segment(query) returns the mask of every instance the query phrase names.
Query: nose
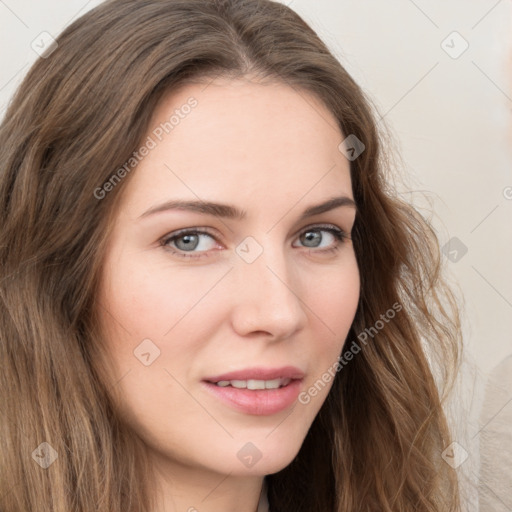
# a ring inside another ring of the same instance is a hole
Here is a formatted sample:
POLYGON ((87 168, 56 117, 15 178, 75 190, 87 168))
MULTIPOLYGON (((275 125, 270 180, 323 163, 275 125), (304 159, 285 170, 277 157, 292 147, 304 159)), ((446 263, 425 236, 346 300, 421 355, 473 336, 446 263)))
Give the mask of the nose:
POLYGON ((265 248, 259 257, 251 263, 247 262, 240 258, 233 269, 234 289, 232 296, 232 326, 241 337, 256 334, 270 336, 273 340, 288 338, 303 328, 307 322, 306 307, 300 295, 300 283, 298 279, 298 274, 294 274, 291 261, 287 262, 286 257, 282 250, 265 248))

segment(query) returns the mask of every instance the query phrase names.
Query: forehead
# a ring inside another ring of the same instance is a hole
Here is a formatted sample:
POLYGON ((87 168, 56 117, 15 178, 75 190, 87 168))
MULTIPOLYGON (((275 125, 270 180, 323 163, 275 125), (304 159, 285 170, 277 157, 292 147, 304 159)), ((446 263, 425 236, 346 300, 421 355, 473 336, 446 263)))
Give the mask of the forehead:
POLYGON ((212 82, 189 84, 164 96, 153 113, 145 140, 152 139, 154 146, 138 165, 128 195, 155 201, 176 196, 232 201, 237 196, 242 202, 258 199, 261 203, 285 199, 297 201, 307 193, 313 200, 340 192, 351 197, 350 167, 347 160, 338 148, 343 138, 335 118, 322 102, 309 92, 281 83, 262 84, 246 80, 218 79, 212 82))
POLYGON ((151 126, 156 126, 169 120, 173 114, 177 123, 172 129, 173 141, 184 150, 199 146, 205 150, 220 148, 234 150, 253 151, 253 158, 257 156, 257 149, 261 146, 274 149, 276 154, 259 156, 269 158, 276 158, 281 154, 293 151, 294 156, 300 148, 304 154, 308 149, 323 150, 332 154, 338 152, 337 147, 341 139, 341 133, 336 120, 332 114, 320 100, 310 92, 279 82, 263 84, 247 80, 236 80, 218 79, 206 84, 189 84, 175 92, 167 94, 156 108, 151 121, 151 126), (197 104, 191 110, 186 106, 193 97, 197 104))

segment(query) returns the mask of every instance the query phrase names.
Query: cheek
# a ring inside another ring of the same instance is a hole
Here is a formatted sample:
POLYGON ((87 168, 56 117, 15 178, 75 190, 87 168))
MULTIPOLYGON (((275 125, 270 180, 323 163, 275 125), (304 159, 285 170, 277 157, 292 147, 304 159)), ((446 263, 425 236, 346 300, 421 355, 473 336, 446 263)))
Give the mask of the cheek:
POLYGON ((151 265, 141 256, 126 257, 115 266, 109 266, 105 276, 105 291, 103 298, 105 308, 130 335, 133 341, 149 338, 161 339, 172 334, 172 330, 180 326, 183 321, 187 322, 200 302, 207 299, 208 292, 224 273, 222 269, 214 270, 198 267, 191 269, 175 267, 167 267, 163 264, 151 265))
POLYGON ((354 318, 358 305, 360 293, 360 277, 355 255, 349 253, 346 258, 337 265, 327 269, 321 269, 314 275, 308 275, 305 279, 306 285, 304 295, 304 302, 311 308, 312 317, 324 325, 324 329, 335 336, 338 341, 341 335, 346 336, 354 318))
POLYGON ((311 363, 311 370, 306 387, 311 391, 302 403, 307 404, 312 403, 308 412, 317 412, 332 386, 336 373, 336 363, 342 351, 343 347, 356 313, 360 294, 360 277, 355 257, 346 259, 339 267, 336 272, 326 272, 316 280, 316 286, 308 286, 307 303, 311 310, 310 318, 311 326, 309 357, 311 363))
POLYGON ((154 269, 148 271, 148 265, 131 258, 124 263, 119 257, 115 266, 107 263, 101 295, 102 323, 111 360, 115 367, 116 374, 111 377, 117 395, 114 399, 121 414, 143 438, 147 444, 157 449, 165 448, 178 451, 185 431, 196 437, 194 427, 202 422, 189 423, 184 431, 170 429, 178 411, 180 418, 197 418, 198 406, 187 391, 187 374, 199 351, 197 331, 203 327, 199 325, 194 328, 190 322, 195 311, 194 307, 211 287, 210 280, 194 279, 192 271, 186 275, 178 270, 154 269), (170 430, 176 435, 169 437, 170 430))

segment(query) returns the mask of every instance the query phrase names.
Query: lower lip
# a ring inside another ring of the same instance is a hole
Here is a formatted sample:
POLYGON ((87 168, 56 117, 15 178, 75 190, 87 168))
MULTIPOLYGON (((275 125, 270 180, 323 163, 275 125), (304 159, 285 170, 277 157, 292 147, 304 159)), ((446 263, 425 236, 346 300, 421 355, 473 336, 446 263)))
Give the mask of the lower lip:
POLYGON ((288 385, 277 389, 251 390, 244 388, 240 389, 229 386, 225 387, 221 387, 206 381, 202 381, 202 383, 208 391, 228 405, 238 410, 248 414, 257 415, 271 415, 282 411, 291 406, 297 400, 302 382, 300 378, 291 381, 288 385))

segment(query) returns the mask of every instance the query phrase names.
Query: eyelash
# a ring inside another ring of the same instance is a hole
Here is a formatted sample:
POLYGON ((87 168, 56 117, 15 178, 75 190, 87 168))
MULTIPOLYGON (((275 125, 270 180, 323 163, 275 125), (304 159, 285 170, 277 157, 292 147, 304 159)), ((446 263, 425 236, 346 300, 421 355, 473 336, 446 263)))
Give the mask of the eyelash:
MULTIPOLYGON (((178 249, 173 248, 167 244, 187 235, 206 235, 216 240, 215 236, 207 230, 195 229, 183 229, 162 238, 160 241, 161 247, 179 257, 188 258, 196 258, 208 256, 207 251, 201 251, 198 253, 187 253, 178 249)), ((318 252, 324 254, 336 253, 341 247, 344 241, 350 239, 350 236, 342 230, 332 225, 324 226, 321 225, 309 227, 300 232, 298 236, 299 237, 306 233, 314 231, 326 231, 332 234, 337 240, 337 242, 334 246, 327 249, 316 250, 313 248, 309 248, 314 252, 318 252)))

